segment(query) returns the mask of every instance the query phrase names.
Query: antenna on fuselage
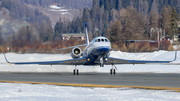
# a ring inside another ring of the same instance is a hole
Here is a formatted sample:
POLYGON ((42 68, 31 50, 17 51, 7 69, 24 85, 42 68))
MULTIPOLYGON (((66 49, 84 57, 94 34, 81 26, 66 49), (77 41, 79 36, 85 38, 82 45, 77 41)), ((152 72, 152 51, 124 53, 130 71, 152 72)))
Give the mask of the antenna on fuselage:
POLYGON ((85 33, 86 43, 88 46, 89 42, 88 34, 87 27, 87 23, 85 23, 85 33))

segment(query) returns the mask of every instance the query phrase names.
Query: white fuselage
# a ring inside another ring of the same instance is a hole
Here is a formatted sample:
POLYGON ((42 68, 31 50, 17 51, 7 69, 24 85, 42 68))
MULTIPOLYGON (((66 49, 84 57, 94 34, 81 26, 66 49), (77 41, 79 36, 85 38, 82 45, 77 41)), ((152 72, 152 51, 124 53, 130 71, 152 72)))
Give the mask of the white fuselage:
POLYGON ((97 64, 94 62, 97 62, 98 63, 103 56, 104 60, 108 55, 110 50, 111 50, 111 44, 109 40, 105 37, 99 37, 95 38, 88 44, 83 52, 83 57, 89 58, 88 59, 89 63, 93 65, 93 64, 97 64))

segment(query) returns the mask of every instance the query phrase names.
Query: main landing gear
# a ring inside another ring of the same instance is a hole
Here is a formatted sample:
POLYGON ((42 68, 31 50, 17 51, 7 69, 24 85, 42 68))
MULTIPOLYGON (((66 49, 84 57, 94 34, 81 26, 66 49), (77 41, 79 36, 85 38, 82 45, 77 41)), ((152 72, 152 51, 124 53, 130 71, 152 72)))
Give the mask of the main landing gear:
POLYGON ((76 65, 74 70, 73 71, 74 76, 75 75, 79 75, 79 71, 76 67, 76 65))
POLYGON ((116 72, 117 69, 115 65, 112 65, 112 69, 110 69, 110 74, 113 75, 114 74, 115 76, 116 72), (114 68, 115 66, 115 70, 114 68), (114 66, 114 67, 113 68, 113 66, 114 66))

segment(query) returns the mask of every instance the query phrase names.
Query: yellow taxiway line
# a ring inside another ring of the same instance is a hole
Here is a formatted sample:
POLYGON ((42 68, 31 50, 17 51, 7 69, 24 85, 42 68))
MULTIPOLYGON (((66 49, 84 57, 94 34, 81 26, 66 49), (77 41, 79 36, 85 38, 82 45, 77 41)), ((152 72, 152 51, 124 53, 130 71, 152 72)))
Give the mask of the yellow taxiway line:
POLYGON ((66 86, 81 87, 92 87, 96 88, 94 87, 101 88, 124 88, 124 87, 137 89, 141 89, 154 90, 171 90, 175 92, 180 92, 180 88, 165 87, 151 87, 137 86, 128 86, 114 85, 105 85, 91 84, 76 84, 62 83, 55 83, 41 82, 30 82, 16 81, 0 81, 2 83, 17 83, 32 84, 42 84, 53 85, 66 86))

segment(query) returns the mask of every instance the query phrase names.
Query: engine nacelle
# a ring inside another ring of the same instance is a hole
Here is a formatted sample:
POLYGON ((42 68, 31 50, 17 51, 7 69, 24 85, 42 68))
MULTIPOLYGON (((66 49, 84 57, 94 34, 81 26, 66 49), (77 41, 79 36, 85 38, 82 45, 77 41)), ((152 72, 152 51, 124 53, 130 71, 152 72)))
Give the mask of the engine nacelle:
POLYGON ((82 50, 78 47, 76 47, 72 49, 71 56, 74 60, 74 58, 79 58, 82 54, 82 50))

